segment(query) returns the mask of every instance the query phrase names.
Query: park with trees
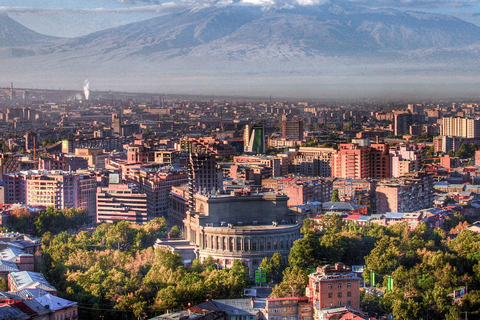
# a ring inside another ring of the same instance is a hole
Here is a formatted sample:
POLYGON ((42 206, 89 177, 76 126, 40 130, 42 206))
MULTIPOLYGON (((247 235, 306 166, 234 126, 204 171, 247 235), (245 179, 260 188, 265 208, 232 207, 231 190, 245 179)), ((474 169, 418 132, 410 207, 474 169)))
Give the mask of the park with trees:
MULTIPOLYGON (((480 304, 480 236, 466 229, 468 222, 459 214, 447 218, 443 228, 433 229, 421 222, 413 231, 405 222, 387 226, 369 224, 361 226, 351 222, 345 223, 339 215, 326 215, 320 220, 305 220, 302 229, 303 236, 295 241, 287 260, 279 253, 262 260, 260 267, 267 271, 267 281, 274 284, 271 297, 304 296, 309 272, 317 266, 342 262, 348 265, 365 265, 364 277, 367 287, 374 285, 376 290, 362 291, 362 309, 377 317, 391 314, 398 319, 458 319, 459 315, 479 316, 480 304), (466 294, 454 300, 453 292, 463 288, 466 294), (371 283, 373 272, 375 284, 371 283)), ((244 289, 250 286, 249 271, 245 264, 237 259, 230 269, 222 269, 211 257, 202 262, 195 260, 186 267, 180 255, 151 247, 157 238, 164 238, 169 234, 176 237, 182 233, 179 228, 169 228, 165 218, 157 218, 143 225, 138 225, 123 221, 100 224, 92 231, 66 232, 74 226, 79 229, 88 218, 82 210, 56 210, 49 208, 41 215, 18 209, 12 216, 12 229, 22 232, 33 225, 37 234, 42 233, 42 259, 36 266, 57 289, 61 297, 78 302, 81 318, 131 319, 149 317, 184 308, 210 299, 241 298, 244 289)))

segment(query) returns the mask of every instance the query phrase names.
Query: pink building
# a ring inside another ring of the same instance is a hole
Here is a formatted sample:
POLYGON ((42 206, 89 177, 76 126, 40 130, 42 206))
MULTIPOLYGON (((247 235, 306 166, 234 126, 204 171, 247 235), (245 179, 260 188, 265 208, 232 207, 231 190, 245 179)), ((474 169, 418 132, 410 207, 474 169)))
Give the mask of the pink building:
POLYGON ((475 153, 475 164, 476 166, 480 166, 480 150, 477 150, 475 153))
POLYGON ((332 181, 327 179, 320 179, 312 177, 289 177, 280 180, 276 179, 265 179, 262 183, 263 187, 270 189, 274 191, 283 193, 289 197, 287 204, 290 207, 301 205, 309 202, 320 201, 322 202, 330 200, 333 192, 332 181))
POLYGON ((345 178, 362 179, 369 178, 382 179, 391 177, 390 168, 390 156, 388 152, 388 144, 370 144, 370 141, 366 140, 358 140, 358 143, 340 144, 338 152, 332 156, 332 177, 345 178))
POLYGON ((400 177, 408 173, 420 170, 421 160, 421 154, 419 151, 413 150, 402 145, 399 149, 390 151, 391 161, 391 173, 394 178, 400 177))
POLYGON ((376 193, 376 214, 383 214, 387 212, 413 212, 421 209, 430 208, 433 204, 433 176, 421 173, 416 174, 411 174, 405 177, 397 179, 391 179, 382 181, 377 184, 376 193))

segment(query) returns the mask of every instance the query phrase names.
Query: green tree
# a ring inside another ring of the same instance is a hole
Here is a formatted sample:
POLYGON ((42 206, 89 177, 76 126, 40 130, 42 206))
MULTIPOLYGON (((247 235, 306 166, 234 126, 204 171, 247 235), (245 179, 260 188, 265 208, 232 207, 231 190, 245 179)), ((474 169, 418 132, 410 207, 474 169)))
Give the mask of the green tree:
POLYGON ((275 282, 279 282, 281 281, 283 276, 283 272, 286 268, 287 266, 284 258, 279 252, 275 252, 270 260, 271 268, 271 279, 275 282))
POLYGON ((105 235, 106 244, 108 248, 126 250, 130 249, 132 246, 136 235, 136 231, 132 227, 129 222, 123 220, 115 223, 109 227, 105 235))
POLYGON ((328 215, 324 214, 320 222, 320 227, 323 233, 339 233, 342 229, 344 225, 344 222, 342 216, 337 214, 328 215))
POLYGON ((275 298, 290 297, 297 297, 304 296, 306 287, 308 280, 308 272, 304 269, 296 266, 286 268, 283 274, 283 280, 280 284, 276 285, 272 291, 271 296, 275 298))
POLYGON ((179 226, 175 225, 170 229, 170 238, 181 238, 182 236, 182 231, 179 226))
POLYGON ((320 244, 318 239, 314 234, 307 233, 304 237, 295 241, 291 249, 289 254, 288 261, 290 266, 295 266, 304 269, 308 267, 316 267, 320 262, 320 244))
POLYGON ((35 220, 34 224, 38 234, 43 234, 49 231, 55 234, 64 231, 68 229, 67 219, 65 215, 59 210, 57 210, 52 207, 47 207, 46 211, 40 214, 35 220))
POLYGON ((159 265, 167 268, 172 270, 176 270, 177 268, 178 267, 183 266, 183 262, 181 256, 177 253, 173 253, 170 251, 166 249, 162 248, 157 248, 156 250, 155 248, 155 253, 154 262, 159 265))
POLYGON ((331 202, 340 202, 339 194, 339 190, 337 189, 333 189, 331 200, 331 202))
POLYGON ((363 199, 362 195, 359 195, 357 203, 360 205, 363 205, 363 199))

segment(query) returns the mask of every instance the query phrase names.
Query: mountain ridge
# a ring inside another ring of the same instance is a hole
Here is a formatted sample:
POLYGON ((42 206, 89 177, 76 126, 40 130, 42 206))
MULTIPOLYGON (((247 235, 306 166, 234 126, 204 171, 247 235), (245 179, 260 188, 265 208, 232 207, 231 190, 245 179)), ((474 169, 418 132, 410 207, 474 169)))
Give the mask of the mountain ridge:
POLYGON ((77 38, 56 38, 39 36, 37 40, 26 37, 38 37, 20 27, 18 32, 25 32, 25 39, 13 46, 0 46, 0 57, 3 71, 0 80, 35 83, 33 77, 63 83, 88 79, 94 81, 150 87, 162 82, 166 86, 190 86, 219 88, 218 78, 235 79, 228 85, 241 87, 249 85, 256 78, 271 81, 275 76, 287 83, 293 77, 302 77, 297 82, 305 86, 316 79, 371 78, 401 76, 410 81, 409 77, 430 76, 434 82, 439 75, 447 79, 460 74, 473 77, 480 73, 480 67, 477 62, 480 57, 480 27, 452 16, 384 8, 370 9, 358 5, 351 7, 335 5, 299 6, 292 8, 266 9, 256 6, 235 5, 182 11, 96 32, 77 38), (168 79, 178 78, 177 82, 168 79))

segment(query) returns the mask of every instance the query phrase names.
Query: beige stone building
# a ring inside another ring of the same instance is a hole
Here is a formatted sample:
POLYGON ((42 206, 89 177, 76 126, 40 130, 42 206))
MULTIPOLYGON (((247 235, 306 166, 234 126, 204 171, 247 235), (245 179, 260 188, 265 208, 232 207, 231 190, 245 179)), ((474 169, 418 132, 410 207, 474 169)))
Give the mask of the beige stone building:
POLYGON ((248 266, 252 276, 264 257, 272 257, 275 252, 279 252, 286 257, 295 240, 300 237, 301 221, 297 221, 296 213, 288 209, 287 204, 288 196, 273 193, 251 194, 234 193, 229 195, 207 195, 195 194, 194 199, 194 212, 189 212, 184 222, 186 239, 195 246, 196 257, 202 260, 210 256, 222 267, 230 267, 235 259, 243 260, 248 266))

